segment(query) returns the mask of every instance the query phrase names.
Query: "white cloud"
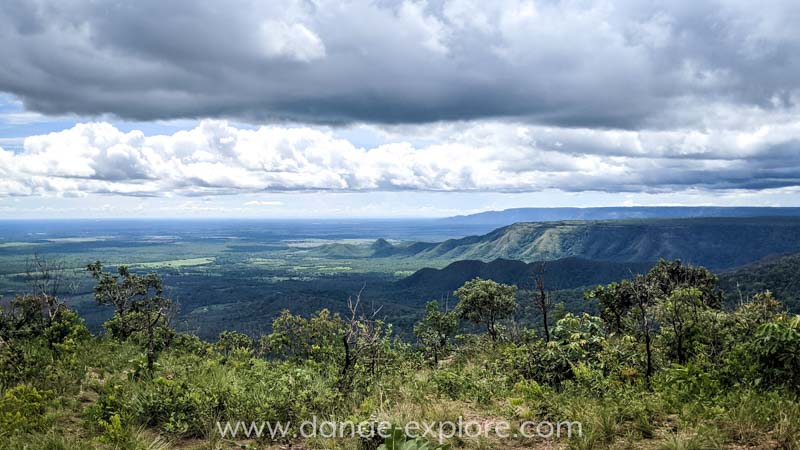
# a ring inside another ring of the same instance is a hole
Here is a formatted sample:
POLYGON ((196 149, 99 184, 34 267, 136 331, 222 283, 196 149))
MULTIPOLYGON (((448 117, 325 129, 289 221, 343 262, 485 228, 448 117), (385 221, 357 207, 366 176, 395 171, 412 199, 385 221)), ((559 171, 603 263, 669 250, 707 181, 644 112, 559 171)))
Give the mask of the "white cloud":
POLYGON ((259 201, 255 200, 253 201, 249 201, 244 203, 245 206, 265 206, 269 207, 276 206, 282 206, 284 202, 278 201, 259 201))
POLYGON ((382 129, 386 143, 365 149, 337 136, 336 130, 316 127, 265 126, 254 129, 234 127, 223 121, 204 121, 194 128, 167 135, 146 136, 142 131, 122 131, 107 123, 81 123, 68 130, 26 138, 21 152, 0 151, 0 196, 114 194, 134 196, 183 196, 292 191, 436 191, 535 192, 551 189, 566 191, 645 192, 678 191, 693 188, 709 190, 748 189, 774 189, 800 185, 800 120, 763 113, 744 126, 729 128, 723 119, 706 129, 648 130, 638 131, 562 128, 489 121, 382 129))
POLYGON ((263 23, 260 29, 262 36, 265 53, 269 57, 283 57, 304 62, 308 62, 325 57, 325 47, 319 36, 304 25, 299 23, 289 24, 280 21, 268 20, 263 23))

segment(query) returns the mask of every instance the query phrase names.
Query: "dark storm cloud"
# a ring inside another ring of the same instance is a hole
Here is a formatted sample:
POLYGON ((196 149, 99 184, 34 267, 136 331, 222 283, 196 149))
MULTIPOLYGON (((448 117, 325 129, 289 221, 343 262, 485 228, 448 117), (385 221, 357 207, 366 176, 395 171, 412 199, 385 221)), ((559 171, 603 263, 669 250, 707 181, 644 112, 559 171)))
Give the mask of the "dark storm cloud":
POLYGON ((512 117, 535 123, 596 128, 666 128, 689 125, 697 118, 689 113, 708 103, 755 105, 768 111, 794 107, 800 85, 800 3, 795 1, 655 2, 627 1, 437 1, 428 3, 391 1, 298 1, 287 2, 235 1, 143 0, 134 2, 5 0, 0 5, 0 89, 22 98, 28 109, 50 114, 109 114, 141 120, 189 117, 229 117, 248 120, 292 120, 317 123, 333 122, 422 123, 433 121, 512 117))

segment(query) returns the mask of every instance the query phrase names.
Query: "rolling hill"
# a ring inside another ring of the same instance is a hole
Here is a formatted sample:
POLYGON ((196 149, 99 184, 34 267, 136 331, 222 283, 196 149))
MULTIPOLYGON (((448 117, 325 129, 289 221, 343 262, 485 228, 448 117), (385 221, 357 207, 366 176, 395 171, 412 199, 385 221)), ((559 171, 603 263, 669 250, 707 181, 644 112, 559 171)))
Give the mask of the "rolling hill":
POLYGON ((652 263, 621 263, 585 260, 580 258, 565 258, 553 261, 527 263, 515 260, 499 259, 489 262, 474 260, 464 260, 455 262, 441 269, 424 268, 397 282, 397 286, 429 292, 450 292, 472 279, 478 277, 526 288, 530 287, 533 280, 532 274, 543 270, 547 289, 571 289, 608 283, 629 277, 633 274, 646 272, 652 267, 652 263))
POLYGON ((720 274, 720 285, 728 294, 729 300, 737 301, 740 292, 744 299, 760 291, 769 290, 792 311, 800 311, 800 253, 781 257, 770 258, 746 266, 731 272, 720 274))
POLYGON ((488 234, 447 240, 440 243, 406 243, 395 245, 381 240, 369 246, 338 244, 334 246, 321 246, 314 250, 328 257, 405 257, 456 261, 468 259, 486 261, 498 259, 510 259, 528 262, 576 257, 598 261, 633 262, 650 262, 660 258, 679 259, 718 270, 735 268, 771 256, 800 252, 800 217, 757 217, 753 218, 714 218, 547 222, 519 223, 496 229, 488 234))

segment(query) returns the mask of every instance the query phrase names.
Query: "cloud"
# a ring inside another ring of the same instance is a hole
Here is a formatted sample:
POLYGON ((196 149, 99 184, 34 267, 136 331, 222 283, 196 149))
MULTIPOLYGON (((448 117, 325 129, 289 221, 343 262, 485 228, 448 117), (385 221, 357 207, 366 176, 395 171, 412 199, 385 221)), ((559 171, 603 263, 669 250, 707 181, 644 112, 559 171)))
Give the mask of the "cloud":
POLYGON ((283 22, 270 20, 263 23, 260 28, 266 57, 277 58, 283 57, 302 62, 308 62, 325 57, 325 47, 319 37, 305 26, 299 23, 289 24, 283 22))
POLYGON ((286 120, 308 123, 426 123, 440 121, 512 118, 534 124, 586 128, 665 129, 694 125, 697 107, 731 104, 779 111, 796 106, 800 84, 800 3, 793 0, 776 0, 754 4, 748 0, 644 2, 637 0, 544 1, 414 0, 294 0, 286 2, 178 0, 174 1, 96 2, 85 0, 4 0, 0 5, 0 59, 9 63, 0 65, 0 89, 20 97, 28 110, 48 114, 112 115, 137 120, 216 117, 249 121, 286 120))
MULTIPOLYGON (((151 137, 138 130, 124 132, 107 123, 81 123, 68 130, 26 138, 21 152, 0 151, 0 196, 13 196, 110 194, 151 197, 228 195, 244 193, 310 191, 359 192, 390 191, 481 192, 538 192, 550 189, 572 192, 663 192, 689 190, 775 189, 800 185, 800 121, 791 116, 771 116, 746 128, 724 128, 725 120, 709 130, 628 131, 564 128, 495 121, 483 121, 401 129, 375 129, 385 135, 386 143, 366 149, 336 135, 335 130, 318 127, 263 126, 258 128, 239 128, 224 121, 207 120, 192 129, 151 137)), ((247 206, 273 206, 276 202, 254 201, 247 206)))
POLYGON ((284 202, 278 201, 249 201, 244 203, 245 206, 265 206, 269 207, 276 206, 282 206, 284 202))

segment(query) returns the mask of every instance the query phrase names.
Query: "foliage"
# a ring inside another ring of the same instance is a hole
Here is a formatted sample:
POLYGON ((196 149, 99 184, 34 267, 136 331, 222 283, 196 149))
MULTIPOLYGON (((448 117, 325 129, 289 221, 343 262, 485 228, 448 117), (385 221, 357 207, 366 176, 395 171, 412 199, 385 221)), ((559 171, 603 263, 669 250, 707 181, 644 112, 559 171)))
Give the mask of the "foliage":
POLYGON ((67 352, 74 351, 78 343, 90 339, 91 335, 82 318, 76 312, 65 309, 61 309, 56 315, 53 321, 48 327, 43 330, 43 336, 48 343, 62 352, 67 352))
POLYGON ((585 297, 586 301, 597 301, 599 305, 600 313, 610 332, 616 334, 620 334, 625 331, 624 324, 624 319, 627 314, 635 305, 634 294, 631 283, 627 280, 620 282, 613 282, 606 286, 599 286, 592 290, 586 292, 585 297))
POLYGON ((427 357, 432 358, 434 365, 438 365, 440 359, 446 355, 450 346, 450 341, 454 334, 458 325, 458 321, 456 315, 452 312, 441 312, 437 301, 430 301, 426 306, 426 315, 414 326, 414 334, 427 357))
POLYGON ((512 314, 516 308, 516 287, 498 283, 492 280, 485 280, 476 277, 454 292, 459 299, 456 310, 460 318, 478 324, 484 324, 493 342, 498 340, 498 322, 512 314))
POLYGON ((97 282, 94 289, 95 299, 100 304, 109 304, 115 307, 115 316, 105 328, 117 339, 124 340, 134 337, 143 342, 146 348, 147 366, 148 372, 152 375, 155 363, 156 354, 168 346, 174 334, 169 323, 174 305, 172 300, 163 295, 164 287, 160 276, 156 272, 142 276, 132 272, 124 265, 118 266, 116 274, 103 272, 101 261, 87 265, 87 270, 97 282))
POLYGON ((28 432, 42 429, 45 425, 46 399, 47 392, 41 392, 29 384, 20 384, 6 391, 0 399, 0 438, 19 431, 28 432))
POLYGON ((332 315, 326 308, 307 319, 299 315, 293 315, 287 310, 282 311, 279 317, 273 321, 272 333, 263 337, 260 342, 261 352, 266 355, 284 359, 325 361, 330 362, 340 359, 343 349, 340 343, 344 330, 345 324, 339 315, 332 315))
POLYGON ((417 437, 407 437, 402 429, 394 426, 390 431, 384 442, 378 448, 378 450, 448 450, 450 445, 437 445, 429 443, 425 439, 417 437))
POLYGON ((238 353, 249 356, 252 352, 253 348, 253 340, 247 335, 243 333, 234 331, 225 331, 220 334, 217 340, 216 347, 219 352, 223 354, 224 357, 228 358, 238 351, 238 353))
POLYGON ((775 320, 762 324, 756 332, 753 340, 748 347, 755 360, 758 372, 763 378, 759 381, 767 386, 784 386, 800 393, 800 316, 787 317, 782 315, 775 320))
POLYGON ((87 266, 87 270, 97 282, 94 289, 94 296, 98 304, 111 305, 115 308, 115 314, 118 321, 118 325, 109 329, 113 336, 119 339, 126 339, 134 330, 128 320, 128 314, 135 309, 135 304, 139 304, 139 310, 144 310, 146 304, 153 303, 149 300, 160 298, 163 290, 163 285, 160 278, 155 272, 142 276, 133 272, 125 265, 118 266, 116 274, 103 271, 102 262, 98 261, 87 266))
POLYGON ((709 323, 712 319, 709 309, 703 301, 703 293, 697 288, 678 288, 674 290, 658 304, 656 311, 656 317, 661 327, 661 336, 668 358, 675 361, 679 364, 685 364, 690 358, 703 352, 708 337, 707 333, 709 323))
MULTIPOLYGON (((494 346, 491 335, 466 327, 454 340, 458 319, 431 301, 416 328, 420 346, 438 364, 427 365, 421 351, 393 338, 391 325, 374 311, 366 312, 359 296, 350 299, 345 316, 324 310, 306 317, 285 311, 274 322, 272 332, 255 340, 241 332, 223 332, 214 344, 185 333, 175 333, 159 324, 165 334, 152 340, 138 324, 135 302, 126 312, 127 339, 120 341, 118 333, 91 337, 78 314, 63 308, 51 317, 42 315, 40 332, 30 333, 30 321, 7 320, 0 341, 0 438, 3 448, 106 449, 177 448, 274 448, 274 443, 313 448, 354 448, 362 442, 345 437, 326 442, 293 438, 299 424, 314 417, 335 420, 442 423, 464 417, 481 421, 566 420, 582 422, 582 434, 554 442, 553 447, 588 448, 696 448, 751 447, 766 442, 776 448, 797 449, 800 442, 800 358, 800 317, 788 314, 770 292, 758 293, 733 310, 718 309, 714 278, 702 270, 680 264, 660 263, 653 273, 593 290, 586 297, 604 305, 599 316, 563 312, 550 331, 550 341, 540 338, 541 333, 496 315, 494 346), (228 420, 291 423, 288 436, 256 439, 222 439, 213 424, 228 420), (513 330, 515 339, 499 339, 505 330, 513 330), (151 354, 147 344, 151 341, 158 350, 151 354), (155 363, 147 369, 149 353, 155 363)), ((432 449, 450 446, 458 448, 526 448, 541 442, 493 437, 447 439, 442 447, 395 432, 385 442, 371 441, 369 448, 432 449)), ((466 287, 461 300, 477 292, 492 292, 491 298, 514 293, 511 286, 482 289, 490 282, 478 279, 479 288, 466 287)))

